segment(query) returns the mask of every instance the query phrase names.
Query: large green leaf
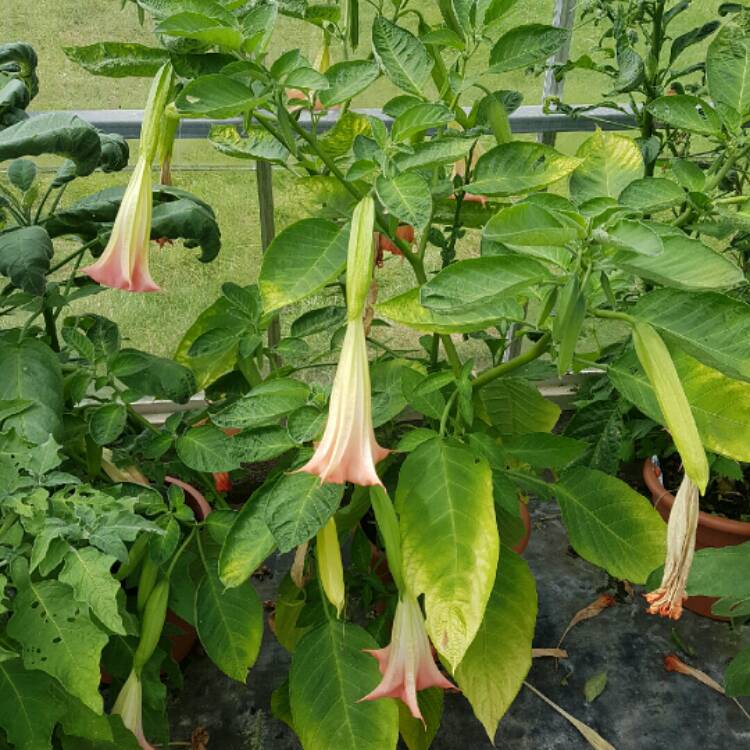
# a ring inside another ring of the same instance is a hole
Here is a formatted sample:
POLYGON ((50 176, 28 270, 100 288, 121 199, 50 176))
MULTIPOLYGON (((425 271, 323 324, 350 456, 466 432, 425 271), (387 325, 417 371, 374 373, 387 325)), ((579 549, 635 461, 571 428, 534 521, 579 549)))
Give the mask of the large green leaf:
POLYGON ((404 574, 415 594, 424 594, 427 628, 434 644, 453 669, 460 663, 479 628, 494 581, 499 551, 499 542, 494 509, 491 469, 484 459, 478 459, 464 447, 437 438, 422 444, 408 456, 400 471, 395 504, 400 515, 404 574), (436 549, 450 550, 450 554, 435 554, 436 549))
POLYGON ((576 466, 564 473, 554 487, 571 543, 576 552, 590 562, 603 568, 612 576, 635 583, 643 583, 651 572, 663 562, 665 552, 666 528, 661 517, 648 500, 620 480, 596 470, 576 466))
POLYGON ((731 697, 744 696, 750 695, 750 647, 742 650, 730 663, 727 667, 725 674, 725 684, 726 694, 731 697))
POLYGON ((750 381, 750 351, 745 343, 750 340, 750 306, 740 301, 715 292, 691 292, 674 289, 663 289, 650 292, 642 297, 633 309, 634 316, 651 324, 661 332, 665 338, 704 363, 719 370, 732 377, 750 381))
POLYGON ((63 567, 58 577, 61 582, 71 587, 75 601, 83 606, 88 605, 99 621, 112 632, 125 635, 125 629, 118 609, 117 596, 122 586, 114 577, 111 572, 112 567, 116 561, 115 557, 103 553, 93 547, 75 548, 71 546, 63 559, 63 567))
POLYGON ((77 176, 89 175, 99 164, 101 153, 101 140, 96 129, 76 115, 68 113, 42 113, 0 131, 0 162, 24 156, 37 156, 43 154, 53 154, 64 157, 75 163, 77 176))
POLYGON ((64 47, 63 50, 68 58, 92 74, 116 78, 132 76, 153 77, 164 64, 170 61, 170 56, 167 50, 134 43, 120 42, 101 42, 90 45, 64 47))
POLYGON ((334 748, 347 748, 359 750, 395 750, 398 738, 398 711, 394 700, 388 699, 360 702, 361 698, 373 690, 380 680, 380 673, 375 659, 363 650, 378 648, 378 644, 367 632, 357 625, 332 620, 305 635, 294 652, 290 674, 290 698, 293 724, 305 750, 330 750, 334 748))
MULTIPOLYGON (((98 406, 90 412, 88 422, 90 435, 96 444, 104 446, 114 441, 124 430, 127 420, 127 412, 125 406, 120 403, 113 402, 98 406)), ((85 337, 81 336, 82 341, 88 341, 85 337)), ((76 329, 69 329, 72 333, 76 329)))
POLYGON ((377 60, 383 68, 387 77, 398 87, 410 93, 422 97, 433 66, 432 60, 424 45, 409 31, 394 24, 383 16, 378 14, 373 23, 372 30, 373 49, 377 60))
POLYGON ((204 575, 195 593, 195 624, 201 643, 207 654, 224 673, 243 684, 247 681, 247 672, 257 659, 263 634, 263 607, 254 588, 247 582, 241 587, 225 588, 219 577, 216 560, 210 557, 202 556, 204 575))
MULTIPOLYGON (((681 186, 669 179, 658 177, 645 177, 633 181, 619 194, 619 202, 629 207, 640 211, 649 212, 660 211, 673 206, 681 204, 685 199, 685 193, 681 186)), ((692 162, 683 162, 688 164, 692 162)))
POLYGON ((276 547, 276 542, 265 521, 265 509, 263 499, 263 490, 261 489, 248 500, 236 516, 225 539, 221 550, 218 569, 222 583, 228 587, 236 587, 247 581, 252 574, 272 553, 276 547))
POLYGON ((441 271, 421 288, 420 299, 424 306, 444 313, 461 312, 505 296, 513 297, 532 286, 551 279, 551 275, 547 268, 534 259, 518 255, 474 258, 453 263, 441 271))
POLYGON ((232 440, 223 431, 212 425, 208 424, 189 430, 177 440, 176 447, 177 453, 181 461, 188 467, 200 472, 220 472, 229 471, 238 468, 240 462, 233 449, 232 440))
POLYGON ((264 382, 224 409, 211 415, 211 420, 220 427, 245 429, 277 424, 280 419, 306 403, 310 393, 309 388, 304 382, 290 378, 277 378, 264 382))
POLYGON ((401 172, 413 169, 417 169, 438 164, 451 164, 462 158, 466 157, 474 142, 472 139, 452 135, 449 137, 433 138, 427 141, 414 144, 410 152, 394 155, 394 162, 401 172))
POLYGON ((564 45, 570 35, 570 30, 538 23, 533 23, 514 27, 499 38, 492 49, 490 55, 490 69, 494 74, 531 66, 535 64, 544 62, 564 45))
POLYGON ((722 127, 721 119, 714 109, 705 101, 698 97, 683 94, 658 97, 647 106, 648 111, 660 121, 673 127, 705 135, 720 135, 722 127))
POLYGON ((627 250, 618 250, 612 257, 613 262, 622 269, 648 280, 679 289, 695 290, 732 289, 745 281, 744 273, 733 261, 710 248, 699 240, 680 235, 674 235, 661 238, 662 252, 656 255, 646 255, 641 252, 631 252, 627 250))
POLYGON ((192 372, 187 368, 170 359, 133 349, 125 348, 118 353, 112 362, 111 369, 113 374, 135 392, 161 399, 169 399, 178 403, 185 403, 197 390, 192 372))
POLYGON ((412 716, 411 711, 402 701, 398 701, 399 723, 399 731, 402 739, 408 750, 429 750, 440 726, 443 713, 444 691, 440 688, 428 688, 417 693, 417 700, 424 723, 412 716))
POLYGON ((531 666, 531 648, 536 624, 537 602, 535 580, 525 561, 508 548, 503 546, 493 589, 479 631, 455 673, 458 686, 471 704, 475 714, 482 723, 492 743, 499 722, 516 697, 531 666))
POLYGON ((297 301, 319 290, 342 273, 345 267, 349 230, 349 226, 341 227, 330 221, 318 217, 299 221, 283 230, 273 241, 264 255, 259 278, 259 284, 266 313, 297 301))
POLYGON ((268 528, 275 539, 280 552, 285 553, 313 537, 325 524, 339 506, 343 495, 344 485, 322 484, 318 476, 299 472, 281 475, 262 497, 264 518, 268 528))
POLYGON ((325 73, 329 83, 329 88, 320 93, 320 99, 322 104, 327 107, 342 103, 349 100, 369 87, 380 75, 380 67, 376 62, 369 60, 350 60, 334 64, 325 73))
POLYGON ((49 270, 51 259, 54 251, 50 237, 42 226, 31 226, 15 227, 0 233, 0 274, 8 277, 13 285, 33 295, 41 295, 46 287, 46 275, 49 270))
POLYGON ((479 157, 474 172, 473 181, 464 188, 469 193, 482 195, 505 196, 517 195, 543 188, 567 176, 577 168, 581 160, 577 158, 565 156, 549 146, 528 142, 515 141, 497 146, 479 157))
POLYGON ((376 189, 379 199, 388 211, 403 222, 418 228, 423 228, 429 223, 432 213, 432 198, 429 184, 425 178, 414 172, 401 173, 394 178, 378 177, 376 184, 376 189))
POLYGON ((77 603, 70 587, 56 580, 32 581, 25 575, 13 574, 18 593, 13 602, 13 614, 7 624, 7 633, 21 645, 24 665, 27 669, 39 669, 56 678, 68 691, 97 713, 102 712, 102 699, 99 693, 101 651, 108 641, 107 635, 92 623, 86 605, 77 603))
POLYGON ((209 133, 209 140, 218 151, 229 156, 238 158, 269 161, 284 164, 290 154, 286 147, 267 131, 259 127, 250 127, 243 131, 244 135, 240 134, 235 126, 227 125, 213 125, 209 133))
POLYGON ((445 105, 430 103, 420 103, 410 107, 396 117, 391 130, 391 134, 394 141, 405 141, 428 130, 449 124, 453 119, 453 114, 445 105))
POLYGON ((630 137, 598 130, 578 147, 576 155, 583 160, 570 177, 569 187, 572 198, 579 204, 596 197, 609 196, 615 199, 634 180, 643 177, 644 172, 643 157, 637 144, 630 137))
POLYGON ((561 410, 557 405, 543 397, 536 388, 519 378, 502 378, 491 382, 482 388, 480 392, 481 402, 490 423, 503 435, 515 435, 529 433, 551 431, 560 416, 561 410))
POLYGON ((522 320, 524 316, 522 307, 512 300, 501 297, 497 297, 481 304, 470 306, 462 310, 447 312, 438 311, 423 306, 420 301, 421 288, 417 287, 402 294, 380 303, 376 306, 377 314, 384 317, 422 332, 433 333, 458 333, 479 331, 498 324, 507 319, 522 320))
MULTIPOLYGON (((718 371, 702 363, 674 347, 671 352, 674 364, 691 408, 702 442, 708 450, 742 462, 750 462, 750 443, 747 439, 746 430, 750 420, 750 383, 729 378, 718 371)), ((621 394, 647 416, 662 424, 666 423, 652 387, 633 352, 629 350, 612 363, 607 371, 609 378, 621 394)))
POLYGON ((31 402, 28 408, 6 419, 4 423, 6 428, 13 428, 21 435, 31 441, 40 444, 46 441, 50 435, 60 437, 62 426, 63 398, 63 377, 58 359, 49 347, 38 339, 25 338, 19 343, 0 340, 0 401, 9 401, 19 399, 31 402))
POLYGON ((41 750, 51 747, 52 735, 55 726, 65 713, 67 708, 60 686, 43 672, 26 670, 20 659, 0 660, 0 702, 3 708, 0 712, 0 727, 4 730, 11 747, 17 750, 41 750))
POLYGON ((727 23, 719 32, 708 47, 706 59, 706 77, 709 94, 715 102, 728 106, 740 115, 746 115, 750 110, 750 35, 743 17, 738 21, 727 23))
POLYGON ((221 246, 221 233, 213 211, 190 197, 161 203, 153 207, 151 233, 153 239, 183 239, 188 247, 200 246, 201 250, 200 261, 205 263, 213 260, 219 253, 221 246))
POLYGON ((222 74, 209 74, 190 81, 181 91, 176 98, 174 103, 178 113, 182 117, 197 117, 228 118, 245 112, 258 105, 260 101, 248 87, 230 76, 222 74))
POLYGON ((577 230, 544 208, 528 203, 522 203, 502 209, 487 222, 482 236, 487 240, 511 245, 534 246, 564 245, 578 236, 577 230))
POLYGON ((228 23, 229 18, 221 19, 195 12, 188 11, 178 13, 167 18, 158 23, 155 29, 157 33, 194 40, 231 49, 239 49, 244 41, 243 36, 239 27, 228 23))

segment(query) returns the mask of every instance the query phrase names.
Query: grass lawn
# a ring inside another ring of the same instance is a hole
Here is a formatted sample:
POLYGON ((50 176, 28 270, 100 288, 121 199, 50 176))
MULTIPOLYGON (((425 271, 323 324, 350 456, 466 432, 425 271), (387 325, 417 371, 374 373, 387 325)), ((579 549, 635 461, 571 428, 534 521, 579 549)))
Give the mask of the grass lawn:
MULTIPOLYGON (((251 162, 240 162, 218 155, 206 142, 178 142, 175 157, 175 182, 179 187, 192 191, 215 207, 222 229, 223 245, 219 258, 210 265, 199 264, 193 252, 176 245, 153 251, 152 273, 165 292, 141 296, 110 290, 80 303, 82 308, 91 309, 115 319, 135 345, 162 354, 172 353, 183 332, 198 313, 212 301, 225 280, 248 284, 256 279, 260 263, 260 231, 258 222, 255 177, 251 162)), ((82 45, 105 40, 153 43, 148 20, 142 28, 131 3, 121 10, 119 0, 4 0, 1 41, 25 41, 33 45, 39 54, 40 93, 31 108, 40 109, 142 108, 148 83, 145 79, 109 79, 93 77, 69 61, 61 49, 67 45, 82 45)), ((303 216, 301 194, 284 171, 276 171, 276 228, 281 228, 303 216)), ((507 28, 552 18, 553 0, 520 0, 508 17, 507 28)), ((605 81, 595 74, 578 72, 566 82, 566 100, 585 103, 604 91, 605 81)), ((273 59, 292 39, 312 58, 320 41, 319 34, 284 18, 286 27, 275 36, 285 44, 270 52, 273 59)), ((541 80, 519 71, 483 83, 522 91, 526 104, 540 101, 541 80)), ((97 174, 75 183, 66 196, 66 203, 103 187, 125 182, 125 173, 110 176, 97 174)), ((703 0, 681 15, 674 33, 680 33, 715 15, 719 0, 703 0)), ((388 263, 381 285, 383 298, 411 283, 409 271, 396 259, 388 263)), ((588 52, 600 32, 589 22, 578 26, 574 35, 572 55, 588 52)), ((383 79, 354 105, 379 107, 396 91, 383 79)), ((559 137, 558 149, 573 153, 583 136, 574 134, 559 137)), ((419 0, 420 9, 429 17, 438 17, 435 0, 419 0)), ((461 252, 472 252, 478 237, 468 235, 461 252)), ((692 61, 688 53, 684 55, 686 64, 692 61)))

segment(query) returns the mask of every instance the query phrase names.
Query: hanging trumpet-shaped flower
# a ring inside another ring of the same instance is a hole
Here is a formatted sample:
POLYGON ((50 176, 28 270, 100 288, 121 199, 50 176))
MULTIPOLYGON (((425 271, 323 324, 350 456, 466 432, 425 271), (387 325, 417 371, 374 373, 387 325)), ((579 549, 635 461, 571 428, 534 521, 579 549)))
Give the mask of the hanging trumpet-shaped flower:
POLYGON ((448 689, 455 687, 439 670, 433 658, 431 647, 427 634, 423 614, 415 597, 408 593, 402 595, 398 603, 395 613, 390 644, 384 648, 376 650, 368 650, 378 661, 382 677, 380 684, 370 693, 359 700, 372 700, 388 697, 400 699, 409 709, 414 717, 425 722, 418 705, 417 692, 432 687, 448 689))
POLYGON ((374 216, 374 204, 372 198, 366 197, 359 203, 354 212, 347 259, 347 300, 348 324, 330 398, 328 419, 323 436, 311 460, 299 470, 320 476, 322 482, 337 483, 351 482, 363 486, 381 484, 374 466, 390 452, 379 446, 376 440, 372 423, 371 389, 365 332, 362 316, 369 289, 374 260, 373 234, 374 216))
POLYGON ((124 726, 134 734, 142 750, 156 750, 145 738, 142 721, 142 685, 141 680, 136 670, 132 670, 119 695, 112 709, 112 713, 120 716, 124 726))
POLYGON ((662 580, 658 589, 646 595, 646 599, 650 605, 648 613, 661 615, 675 620, 680 618, 682 611, 682 604, 686 596, 686 586, 695 550, 695 542, 699 511, 699 489, 685 474, 670 513, 667 530, 667 555, 662 580))
POLYGON ((150 275, 148 258, 151 229, 152 207, 152 187, 151 166, 158 146, 161 121, 172 84, 172 66, 166 63, 156 75, 152 84, 145 112, 141 135, 139 158, 124 195, 106 248, 96 262, 83 270, 94 280, 105 286, 131 291, 158 291, 158 287, 150 275))

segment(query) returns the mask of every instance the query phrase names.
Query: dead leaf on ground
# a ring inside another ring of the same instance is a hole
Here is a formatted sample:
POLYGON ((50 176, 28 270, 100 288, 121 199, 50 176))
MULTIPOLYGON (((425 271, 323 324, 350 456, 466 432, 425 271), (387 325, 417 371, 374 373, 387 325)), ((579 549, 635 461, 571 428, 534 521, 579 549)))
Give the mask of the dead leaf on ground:
POLYGON ((209 741, 209 732, 203 727, 200 726, 195 728, 191 736, 191 750, 207 750, 209 741))
POLYGON ((581 622, 598 616, 601 612, 615 604, 615 600, 613 596, 609 594, 602 594, 596 600, 580 610, 575 614, 568 624, 563 633, 558 644, 559 647, 572 628, 581 622))

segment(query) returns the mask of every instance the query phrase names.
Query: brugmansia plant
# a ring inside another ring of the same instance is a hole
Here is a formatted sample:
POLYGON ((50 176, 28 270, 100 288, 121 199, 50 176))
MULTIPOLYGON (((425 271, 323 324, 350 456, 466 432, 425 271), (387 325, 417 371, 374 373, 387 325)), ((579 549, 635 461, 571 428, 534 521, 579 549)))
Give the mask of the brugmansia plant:
MULTIPOLYGON (((97 320, 77 319, 64 328, 78 359, 103 368, 119 416, 128 402, 119 385, 149 393, 179 372, 185 395, 202 387, 211 403, 201 413, 175 415, 160 433, 141 425, 116 444, 120 473, 135 464, 154 482, 179 474, 224 504, 204 475, 219 472, 221 489, 249 463, 264 476, 239 511, 222 506, 201 526, 174 530, 179 502, 160 515, 168 550, 138 559, 140 534, 129 549, 139 576, 140 645, 120 665, 116 713, 146 748, 139 703, 168 579, 170 608, 194 623, 210 657, 230 676, 244 682, 259 649, 263 619, 247 579, 274 552, 295 554, 278 594, 271 624, 278 642, 292 654, 289 676, 274 692, 273 711, 295 730, 306 750, 395 748, 400 734, 411 749, 427 747, 439 729, 444 689, 460 689, 491 738, 529 671, 537 605, 534 579, 522 556, 529 495, 559 506, 574 551, 615 578, 643 585, 658 568, 648 599, 652 612, 677 618, 688 586, 699 497, 709 481, 710 454, 748 462, 750 308, 743 265, 745 121, 750 113, 745 84, 750 36, 745 12, 724 22, 695 78, 699 102, 679 100, 654 112, 656 123, 709 140, 711 161, 664 143, 595 131, 572 157, 546 145, 513 139, 507 115, 521 103, 519 93, 486 85, 505 73, 541 66, 567 39, 568 31, 537 23, 510 26, 507 0, 442 1, 428 8, 405 0, 378 9, 369 31, 372 54, 366 53, 357 4, 257 3, 135 0, 140 13, 151 15, 158 46, 106 43, 66 50, 71 58, 98 74, 156 76, 144 131, 146 164, 160 151, 151 126, 181 117, 242 118, 243 127, 215 126, 209 139, 221 152, 280 165, 296 179, 316 211, 281 231, 264 255, 257 286, 224 285, 221 295, 189 328, 172 363, 132 353, 112 372, 122 352, 98 356, 97 320), (685 476, 668 528, 646 499, 614 475, 623 402, 668 428, 685 476), (581 408, 563 434, 554 431, 561 409, 538 392, 540 379, 594 367, 622 398, 581 408), (274 33, 300 23, 321 37, 323 53, 316 65, 295 48, 271 56, 274 33), (382 79, 394 94, 382 107, 388 120, 355 111, 351 101, 382 79), (280 337, 264 335, 290 307, 296 316, 280 337), (334 372, 331 388, 308 371, 334 372), (352 565, 344 569, 340 546, 350 546, 352 565)), ((122 200, 106 202, 108 224, 127 214, 137 221, 115 225, 110 256, 143 275, 145 165, 122 200)), ((42 231, 88 218, 71 233, 104 249, 87 204, 55 214, 42 231)), ((27 654, 2 662, 15 666, 8 685, 29 685, 27 670, 44 669, 27 654)), ((648 69, 651 85, 664 79, 660 42, 648 69)), ((634 93, 632 103, 641 119, 654 103, 634 93)), ((52 324, 33 341, 47 350, 57 330, 52 324)), ((24 230, 23 198, 7 208, 24 230)), ((13 585, 35 587, 22 565, 13 585)), ((146 288, 125 273, 118 287, 146 288)), ((3 726, 28 743, 28 728, 3 726)), ((175 188, 159 188, 158 195, 181 196, 175 188)), ((60 367, 54 344, 46 358, 60 367)))

